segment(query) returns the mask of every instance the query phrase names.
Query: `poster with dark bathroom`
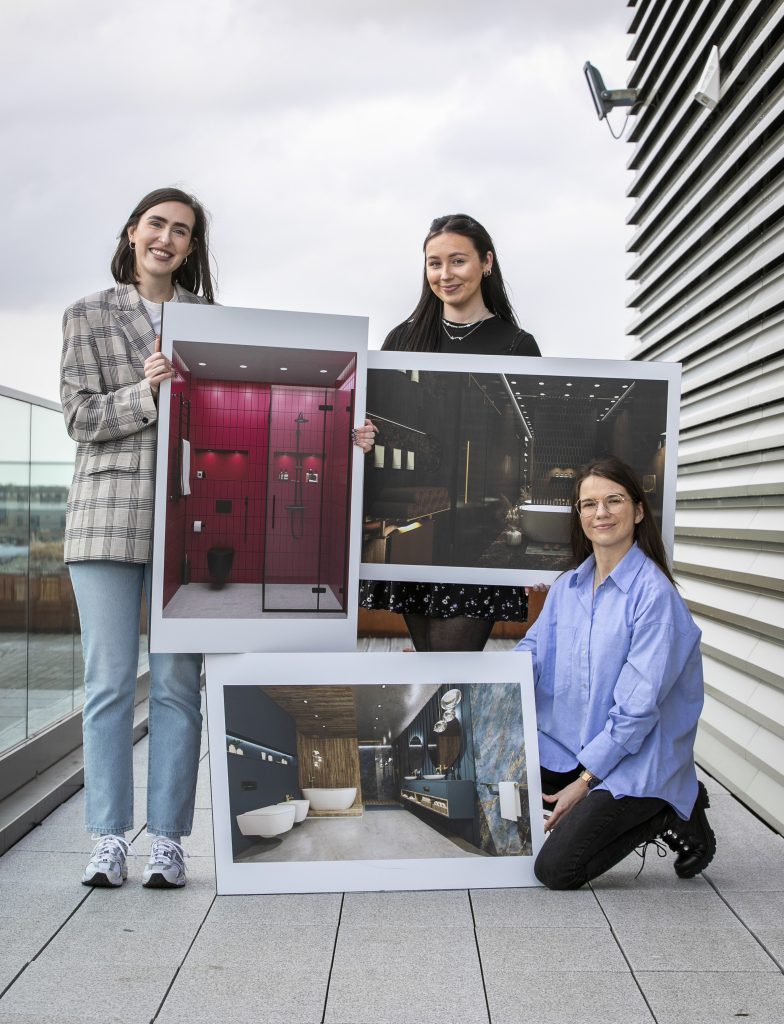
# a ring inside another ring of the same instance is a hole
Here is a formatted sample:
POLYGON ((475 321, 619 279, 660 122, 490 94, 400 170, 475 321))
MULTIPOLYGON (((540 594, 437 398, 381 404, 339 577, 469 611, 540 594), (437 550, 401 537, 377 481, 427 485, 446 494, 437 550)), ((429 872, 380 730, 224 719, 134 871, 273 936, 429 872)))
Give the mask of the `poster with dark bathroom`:
POLYGON ((212 797, 218 894, 236 894, 469 888, 537 885, 532 865, 544 839, 531 659, 528 653, 393 654, 306 654, 296 655, 207 655, 206 670, 212 797))
POLYGON ((449 355, 444 353, 372 352, 368 354, 367 413, 378 429, 374 451, 367 459, 364 479, 361 578, 371 580, 525 585, 553 581, 570 563, 570 522, 574 481, 582 465, 597 457, 615 455, 636 469, 670 554, 673 540, 681 366, 672 363, 449 355))
POLYGON ((367 323, 366 318, 185 304, 166 304, 162 330, 162 351, 171 358, 177 377, 160 386, 150 646, 152 652, 240 652, 274 650, 353 650, 355 645, 363 456, 351 441, 351 431, 365 406, 367 323))

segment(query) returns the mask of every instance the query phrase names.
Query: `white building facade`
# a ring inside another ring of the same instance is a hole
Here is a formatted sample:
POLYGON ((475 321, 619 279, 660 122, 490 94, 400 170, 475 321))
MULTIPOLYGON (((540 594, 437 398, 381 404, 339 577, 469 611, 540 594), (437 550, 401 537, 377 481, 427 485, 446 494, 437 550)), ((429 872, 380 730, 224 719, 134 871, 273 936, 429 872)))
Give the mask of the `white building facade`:
POLYGON ((629 0, 632 68, 628 86, 639 90, 641 102, 630 131, 634 235, 631 242, 634 320, 628 331, 636 340, 631 358, 682 362, 683 380, 674 565, 682 591, 702 632, 707 696, 697 744, 697 761, 777 830, 784 833, 784 3, 737 0, 629 0), (713 111, 694 99, 714 47, 718 47, 720 79, 718 104, 713 111))

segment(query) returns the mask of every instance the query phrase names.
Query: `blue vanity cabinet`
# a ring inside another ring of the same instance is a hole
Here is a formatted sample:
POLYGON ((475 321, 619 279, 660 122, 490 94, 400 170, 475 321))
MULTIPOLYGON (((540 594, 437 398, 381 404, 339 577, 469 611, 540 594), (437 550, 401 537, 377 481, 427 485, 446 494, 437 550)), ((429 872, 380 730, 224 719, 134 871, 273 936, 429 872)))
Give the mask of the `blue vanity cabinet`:
POLYGON ((406 803, 450 819, 474 819, 474 800, 475 786, 471 780, 432 780, 416 779, 403 781, 400 793, 402 800, 406 803))

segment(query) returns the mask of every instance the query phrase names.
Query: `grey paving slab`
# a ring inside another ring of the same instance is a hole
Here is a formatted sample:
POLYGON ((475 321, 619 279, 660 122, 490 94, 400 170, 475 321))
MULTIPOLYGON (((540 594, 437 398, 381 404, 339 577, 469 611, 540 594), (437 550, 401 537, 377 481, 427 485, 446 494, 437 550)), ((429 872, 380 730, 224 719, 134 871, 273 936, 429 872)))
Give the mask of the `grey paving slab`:
POLYGON ((239 934, 241 941, 263 941, 269 934, 281 929, 303 927, 316 927, 337 930, 342 898, 340 894, 322 894, 263 895, 245 896, 221 896, 215 901, 205 926, 204 937, 219 933, 222 941, 229 941, 234 934, 239 934))
POLYGON ((570 927, 574 928, 597 927, 606 927, 606 920, 594 894, 587 888, 572 892, 551 892, 543 888, 530 888, 521 889, 471 889, 471 899, 476 927, 570 927))
MULTIPOLYGON (((703 874, 722 892, 744 891, 749 892, 784 892, 784 838, 770 832, 763 825, 764 831, 756 831, 753 839, 738 833, 729 835, 717 831, 717 854, 703 874)), ((750 818, 758 825, 756 819, 750 818)))
POLYGON ((784 926, 784 891, 779 892, 728 892, 722 894, 735 912, 752 931, 768 928, 775 928, 784 926))
POLYGON ((257 1024, 321 1024, 336 929, 307 927, 283 928, 259 918, 252 935, 244 933, 247 918, 212 925, 209 916, 173 985, 155 1024, 215 1024, 219 1021, 253 1021, 257 1024))
POLYGON ((210 774, 208 761, 206 759, 200 763, 196 789, 195 807, 201 809, 207 809, 211 808, 210 774))
POLYGON ((419 891, 411 892, 346 893, 341 918, 341 930, 354 927, 366 927, 370 921, 388 927, 411 929, 424 928, 429 930, 442 928, 466 930, 473 930, 473 922, 468 894, 466 891, 419 891))
POLYGON ((717 929, 734 926, 736 918, 719 896, 708 887, 704 887, 697 891, 653 891, 645 892, 617 890, 597 890, 596 895, 612 927, 619 931, 624 928, 635 929, 643 927, 653 929, 690 929, 694 928, 717 929))
POLYGON ((764 822, 753 814, 730 793, 711 795, 710 806, 706 812, 708 819, 717 835, 723 838, 737 837, 749 844, 762 840, 777 838, 777 834, 764 822))
POLYGON ((0 859, 0 890, 2 894, 2 912, 0 916, 0 948, 2 955, 0 962, 0 991, 6 986, 24 965, 34 957, 90 892, 79 883, 85 860, 82 855, 53 853, 26 853, 15 848, 0 859))
POLYGON ((40 962, 57 962, 74 965, 77 951, 83 949, 97 951, 106 974, 111 975, 128 963, 152 964, 158 969, 170 971, 170 977, 174 976, 190 946, 193 937, 206 916, 213 896, 197 887, 191 887, 191 891, 151 890, 126 884, 120 891, 95 890, 40 955, 40 962))
POLYGON ((482 986, 480 966, 473 934, 453 932, 444 943, 418 929, 408 934, 397 927, 341 928, 338 934, 324 1024, 411 1024, 412 1019, 427 1021, 459 1021, 463 1024, 488 1024, 488 1014, 482 986))
POLYGON ((764 928, 755 933, 757 938, 777 964, 780 970, 784 971, 784 928, 778 928, 772 929, 764 928))
POLYGON ((73 958, 69 963, 58 960, 41 960, 32 962, 0 1001, 0 1020, 5 1024, 139 1024, 150 1020, 163 999, 171 979, 171 973, 148 962, 130 962, 112 973, 80 969, 73 958))
POLYGON ((559 973, 554 977, 545 971, 508 973, 487 983, 487 994, 492 1024, 607 1024, 654 1024, 654 1019, 630 974, 590 972, 559 973))
POLYGON ((503 978, 519 971, 568 972, 620 972, 628 975, 629 968, 609 928, 606 924, 604 928, 583 928, 577 932, 572 928, 477 928, 476 932, 482 966, 486 983, 490 980, 500 985, 503 978))
POLYGON ((690 929, 667 927, 649 928, 643 921, 637 928, 625 927, 616 929, 617 938, 634 971, 701 972, 776 972, 779 968, 740 921, 727 922, 720 928, 695 927, 690 929))
POLYGON ((780 1024, 784 1017, 784 974, 734 973, 639 973, 637 978, 650 1004, 658 1024, 730 1024, 738 1024, 738 1020, 748 1020, 756 1024, 780 1024))

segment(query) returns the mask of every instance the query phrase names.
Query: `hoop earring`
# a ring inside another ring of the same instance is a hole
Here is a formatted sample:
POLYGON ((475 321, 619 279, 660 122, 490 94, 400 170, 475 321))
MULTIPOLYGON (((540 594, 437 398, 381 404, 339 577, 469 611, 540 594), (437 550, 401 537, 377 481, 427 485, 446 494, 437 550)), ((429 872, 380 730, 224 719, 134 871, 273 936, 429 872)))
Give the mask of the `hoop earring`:
POLYGON ((488 278, 491 276, 491 269, 488 269, 483 272, 483 277, 488 278))
POLYGON ((129 241, 129 247, 131 251, 135 251, 136 245, 133 241, 129 241))

